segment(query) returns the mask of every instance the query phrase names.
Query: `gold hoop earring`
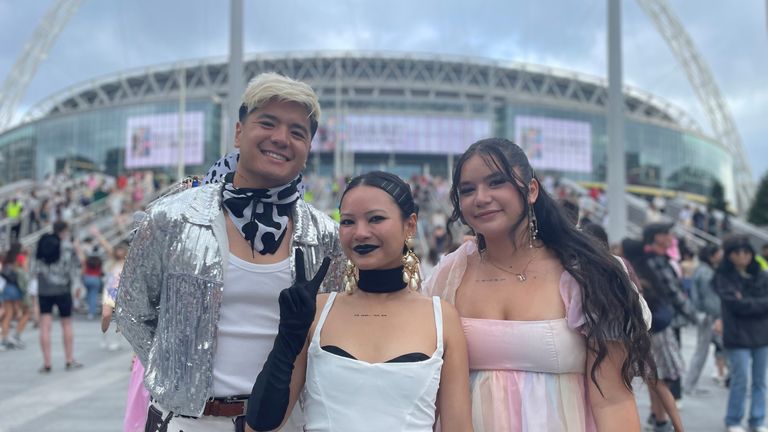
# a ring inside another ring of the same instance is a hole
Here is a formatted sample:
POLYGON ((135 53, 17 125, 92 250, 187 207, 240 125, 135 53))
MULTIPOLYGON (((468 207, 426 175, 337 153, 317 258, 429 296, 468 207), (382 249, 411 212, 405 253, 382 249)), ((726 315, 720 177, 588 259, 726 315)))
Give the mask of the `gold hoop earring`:
POLYGON ((405 254, 402 258, 403 270, 403 280, 408 286, 410 288, 414 290, 418 290, 420 286, 421 280, 420 270, 419 268, 420 260, 413 250, 414 242, 413 236, 408 236, 405 242, 405 246, 407 250, 405 254))
POLYGON ((528 215, 529 224, 528 222, 529 234, 529 248, 534 248, 533 242, 538 240, 539 229, 538 228, 538 221, 535 213, 533 208, 533 204, 529 204, 528 215))
POLYGON ((358 270, 354 264, 351 260, 347 260, 343 277, 343 281, 344 291, 348 293, 352 291, 357 288, 357 284, 359 279, 359 275, 358 270))

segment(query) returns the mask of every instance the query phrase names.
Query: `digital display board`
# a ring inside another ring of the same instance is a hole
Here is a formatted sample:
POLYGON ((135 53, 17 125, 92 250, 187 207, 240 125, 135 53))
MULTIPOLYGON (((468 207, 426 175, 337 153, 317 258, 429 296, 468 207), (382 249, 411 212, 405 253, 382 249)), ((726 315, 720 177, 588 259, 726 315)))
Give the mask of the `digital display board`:
MULTIPOLYGON (((130 117, 127 119, 125 168, 165 167, 178 165, 179 129, 179 118, 177 113, 172 113, 130 117)), ((184 161, 186 165, 202 164, 204 155, 204 113, 199 111, 184 113, 184 161)))
POLYGON ((545 117, 515 116, 515 142, 525 151, 532 166, 538 169, 548 169, 575 172, 592 172, 592 137, 591 124, 587 122, 545 117))
POLYGON ((320 127, 313 143, 313 151, 333 151, 343 136, 347 151, 368 153, 460 154, 471 144, 480 139, 489 137, 491 133, 491 122, 484 118, 470 118, 455 116, 431 116, 372 114, 351 114, 343 117, 343 123, 339 125, 337 117, 331 117, 320 127))

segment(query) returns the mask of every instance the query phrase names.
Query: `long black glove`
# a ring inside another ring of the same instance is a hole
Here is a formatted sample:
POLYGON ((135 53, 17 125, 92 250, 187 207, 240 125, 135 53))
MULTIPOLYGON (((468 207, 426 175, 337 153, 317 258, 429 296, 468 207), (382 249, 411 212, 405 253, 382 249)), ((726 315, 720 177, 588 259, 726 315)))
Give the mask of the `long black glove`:
POLYGON ((314 277, 308 281, 305 272, 303 251, 296 247, 295 256, 296 280, 292 286, 281 291, 279 297, 280 319, 277 335, 272 349, 261 372, 259 373, 248 400, 246 419, 249 426, 256 431, 268 431, 277 428, 282 422, 289 404, 290 385, 294 363, 304 346, 311 325, 314 319, 316 307, 316 295, 330 265, 330 259, 326 256, 314 277))

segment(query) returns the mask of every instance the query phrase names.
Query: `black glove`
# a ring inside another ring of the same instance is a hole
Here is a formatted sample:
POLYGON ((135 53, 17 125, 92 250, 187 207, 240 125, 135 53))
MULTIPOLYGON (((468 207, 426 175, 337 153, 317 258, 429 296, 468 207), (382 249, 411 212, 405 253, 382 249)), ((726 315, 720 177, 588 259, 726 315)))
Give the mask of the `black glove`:
POLYGON ((270 431, 280 426, 285 415, 289 402, 291 378, 295 360, 304 347, 309 329, 314 319, 316 308, 316 295, 330 265, 330 259, 326 256, 315 276, 309 282, 306 278, 303 251, 296 247, 295 256, 296 280, 292 286, 281 291, 279 297, 280 319, 277 335, 272 349, 261 372, 259 373, 248 400, 246 419, 249 426, 256 431, 270 431))

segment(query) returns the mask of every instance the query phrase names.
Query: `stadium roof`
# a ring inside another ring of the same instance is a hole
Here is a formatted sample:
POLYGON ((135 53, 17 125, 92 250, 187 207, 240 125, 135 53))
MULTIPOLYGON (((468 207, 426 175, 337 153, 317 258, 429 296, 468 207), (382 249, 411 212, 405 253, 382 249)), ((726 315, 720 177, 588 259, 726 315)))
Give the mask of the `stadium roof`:
MULTIPOLYGON (((477 58, 407 53, 344 52, 283 53, 250 55, 244 63, 244 78, 248 80, 261 72, 273 71, 310 83, 321 98, 334 98, 339 85, 343 100, 367 100, 426 101, 438 103, 477 102, 505 103, 519 101, 551 104, 565 108, 605 112, 608 98, 606 79, 556 68, 516 62, 503 62, 477 58)), ((227 58, 207 58, 124 71, 74 85, 37 104, 25 117, 24 123, 42 118, 116 106, 178 99, 179 76, 185 72, 187 98, 213 97, 215 101, 227 95, 227 58)), ((659 97, 632 87, 624 86, 625 108, 628 116, 644 121, 701 134, 703 129, 684 111, 659 97)))

